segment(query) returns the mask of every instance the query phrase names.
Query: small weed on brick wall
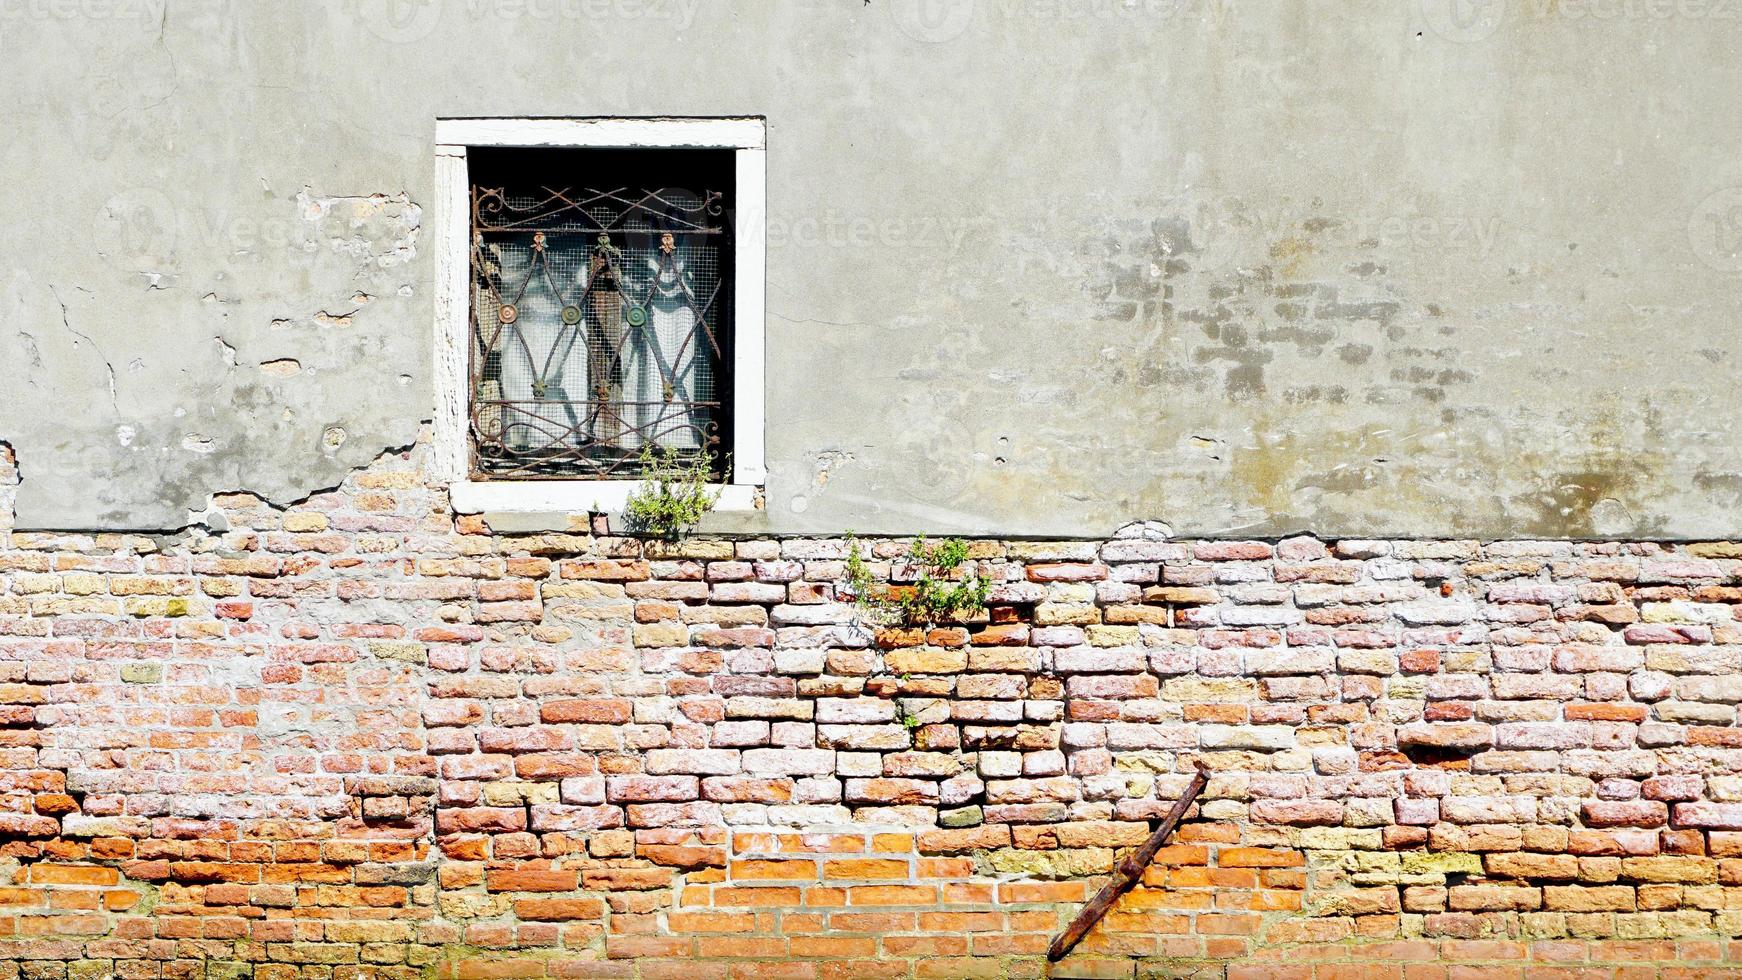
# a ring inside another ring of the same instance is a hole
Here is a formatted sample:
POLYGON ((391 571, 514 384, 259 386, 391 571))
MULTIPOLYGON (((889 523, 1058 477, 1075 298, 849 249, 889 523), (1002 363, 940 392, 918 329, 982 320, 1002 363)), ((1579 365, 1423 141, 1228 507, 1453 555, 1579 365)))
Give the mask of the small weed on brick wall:
MULTIPOLYGON (((633 533, 673 540, 693 529, 716 504, 722 491, 708 486, 714 470, 714 456, 707 452, 687 457, 669 446, 659 451, 647 445, 641 455, 641 483, 631 493, 626 502, 625 520, 633 533)), ((724 467, 730 472, 729 458, 724 467)))
POLYGON ((917 538, 889 564, 884 581, 878 581, 862 553, 858 539, 849 532, 845 582, 851 598, 871 622, 880 626, 910 629, 929 629, 942 623, 967 622, 984 614, 991 583, 976 563, 969 561, 970 546, 960 538, 950 538, 931 546, 923 535, 917 538))

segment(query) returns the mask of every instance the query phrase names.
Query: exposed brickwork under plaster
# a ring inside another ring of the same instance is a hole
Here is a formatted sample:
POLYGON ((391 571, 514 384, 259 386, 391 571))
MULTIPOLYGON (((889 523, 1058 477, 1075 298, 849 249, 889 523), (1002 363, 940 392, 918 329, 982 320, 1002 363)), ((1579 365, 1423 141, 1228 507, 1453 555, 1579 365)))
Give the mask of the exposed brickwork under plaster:
POLYGON ((1182 789, 1197 758, 1215 771, 1202 803, 1144 879, 1057 972, 1098 976, 1692 976, 1741 964, 1742 798, 1742 545, 1536 542, 1184 541, 974 542, 999 579, 987 621, 930 631, 868 633, 837 598, 842 540, 696 540, 673 546, 576 534, 495 535, 421 480, 422 448, 355 473, 345 486, 282 513, 241 494, 216 501, 232 530, 160 537, 7 533, 0 551, 0 978, 660 977, 1041 976, 1045 943, 1182 789))

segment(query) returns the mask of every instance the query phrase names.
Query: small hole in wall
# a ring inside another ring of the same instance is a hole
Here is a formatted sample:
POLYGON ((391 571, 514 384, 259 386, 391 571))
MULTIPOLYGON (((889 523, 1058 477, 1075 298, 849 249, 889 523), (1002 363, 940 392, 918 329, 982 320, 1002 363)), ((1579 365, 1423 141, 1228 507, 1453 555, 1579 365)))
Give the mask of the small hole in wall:
POLYGON ((1415 744, 1407 744, 1400 747, 1400 751, 1415 765, 1429 767, 1456 766, 1465 762, 1480 750, 1415 744))

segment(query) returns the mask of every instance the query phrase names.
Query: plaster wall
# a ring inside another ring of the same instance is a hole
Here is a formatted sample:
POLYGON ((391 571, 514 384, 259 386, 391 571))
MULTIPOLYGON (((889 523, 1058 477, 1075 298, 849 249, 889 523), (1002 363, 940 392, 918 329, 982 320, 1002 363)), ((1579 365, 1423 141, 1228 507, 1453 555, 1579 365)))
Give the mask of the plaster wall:
POLYGON ((768 506, 744 530, 1093 535, 1145 518, 1197 537, 1261 536, 1720 537, 1741 534, 1734 323, 1742 258, 1742 158, 1736 157, 1742 6, 1728 0, 1653 3, 979 0, 703 4, 697 0, 360 0, 275 4, 126 0, 9 0, 0 6, 0 241, 1 438, 17 451, 20 528, 165 529, 196 522, 216 491, 248 490, 283 504, 333 485, 387 448, 407 446, 431 411, 433 120, 464 115, 766 115, 769 127, 768 506))

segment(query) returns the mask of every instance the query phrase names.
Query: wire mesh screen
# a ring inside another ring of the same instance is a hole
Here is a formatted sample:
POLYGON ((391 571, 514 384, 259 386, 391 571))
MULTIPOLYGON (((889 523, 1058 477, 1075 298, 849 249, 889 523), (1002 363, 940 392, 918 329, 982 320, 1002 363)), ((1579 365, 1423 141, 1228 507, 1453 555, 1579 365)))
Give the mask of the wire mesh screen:
POLYGON ((663 187, 492 187, 473 184, 471 415, 474 475, 483 478, 600 478, 637 476, 644 449, 670 450, 685 458, 710 453, 718 465, 727 319, 724 261, 729 254, 724 192, 663 187))

